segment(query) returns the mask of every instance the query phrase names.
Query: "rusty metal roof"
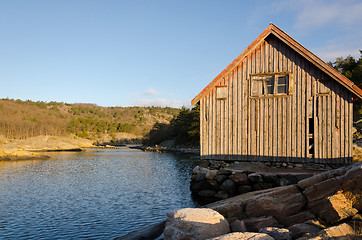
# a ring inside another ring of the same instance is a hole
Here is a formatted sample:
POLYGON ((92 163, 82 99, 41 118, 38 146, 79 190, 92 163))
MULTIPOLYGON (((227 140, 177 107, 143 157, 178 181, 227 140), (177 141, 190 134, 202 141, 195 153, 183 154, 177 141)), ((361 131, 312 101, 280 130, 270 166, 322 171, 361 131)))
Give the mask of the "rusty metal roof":
POLYGON ((353 82, 344 76, 330 65, 326 63, 307 49, 272 23, 247 47, 247 48, 226 67, 222 72, 201 91, 191 102, 192 105, 194 105, 202 98, 206 95, 227 75, 241 62, 258 46, 271 34, 275 36, 298 53, 332 78, 341 84, 350 91, 358 97, 362 99, 362 90, 356 86, 353 82))

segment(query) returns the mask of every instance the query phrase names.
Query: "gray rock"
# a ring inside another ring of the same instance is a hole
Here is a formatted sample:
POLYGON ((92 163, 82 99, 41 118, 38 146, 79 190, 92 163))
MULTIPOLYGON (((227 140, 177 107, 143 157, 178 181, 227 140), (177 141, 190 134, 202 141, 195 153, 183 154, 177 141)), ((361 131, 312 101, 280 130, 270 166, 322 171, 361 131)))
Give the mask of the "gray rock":
POLYGON ((216 175, 214 179, 215 180, 219 183, 221 183, 225 181, 227 178, 228 180, 228 176, 226 175, 216 175))
POLYGON ((294 175, 280 175, 279 184, 280 186, 284 186, 288 185, 295 184, 299 181, 298 180, 294 175))
POLYGON ((230 175, 229 178, 233 180, 236 184, 241 185, 245 185, 249 183, 248 178, 249 177, 245 174, 241 173, 235 173, 237 174, 230 175))
POLYGON ((215 198, 221 199, 225 199, 229 197, 227 196, 229 196, 227 192, 223 190, 218 191, 215 195, 215 198))
POLYGON ((215 211, 211 209, 207 208, 185 208, 168 213, 164 233, 164 239, 166 240, 173 239, 171 240, 192 239, 206 239, 215 237, 229 233, 230 231, 229 225, 226 219, 222 215, 215 211))
POLYGON ((248 175, 248 180, 252 182, 262 182, 263 180, 262 175, 257 173, 252 173, 248 175))
POLYGON ((314 225, 306 224, 307 223, 303 223, 299 224, 296 224, 289 227, 288 229, 291 233, 293 238, 299 238, 303 236, 304 234, 308 233, 314 235, 321 231, 321 228, 314 225))
POLYGON ((273 227, 267 227, 259 230, 259 233, 263 233, 267 234, 272 237, 276 240, 291 240, 292 238, 291 234, 288 229, 273 227))
POLYGON ((215 175, 216 176, 218 171, 216 170, 209 170, 206 174, 206 179, 210 180, 214 179, 215 175))
POLYGON ((232 173, 232 171, 224 169, 223 167, 222 169, 218 170, 218 173, 216 174, 221 175, 231 175, 232 173))
POLYGON ((204 173, 199 173, 195 175, 194 181, 197 181, 198 182, 206 179, 206 174, 204 173))
POLYGON ((266 234, 260 233, 244 232, 246 233, 234 232, 236 233, 232 233, 220 236, 215 238, 209 239, 207 240, 243 240, 241 239, 250 240, 273 240, 273 238, 266 234))
POLYGON ((279 179, 275 174, 266 174, 262 175, 263 180, 266 182, 273 183, 277 183, 279 179))
POLYGON ((252 187, 249 185, 241 185, 243 186, 239 186, 237 190, 238 193, 241 194, 246 193, 252 191, 252 187))
POLYGON ((224 181, 220 188, 223 190, 225 190, 228 194, 233 195, 235 193, 236 189, 236 184, 230 179, 226 179, 228 180, 224 181))
POLYGON ((262 217, 257 218, 253 218, 243 219, 243 220, 246 226, 249 231, 258 232, 260 229, 271 226, 276 227, 280 227, 281 225, 274 217, 270 216, 264 216, 262 217))
POLYGON ((232 232, 247 232, 247 230, 246 226, 244 222, 237 219, 236 220, 231 223, 230 222, 230 227, 232 232))
POLYGON ((198 192, 198 195, 201 197, 214 197, 216 193, 216 191, 212 190, 200 190, 202 191, 198 192))

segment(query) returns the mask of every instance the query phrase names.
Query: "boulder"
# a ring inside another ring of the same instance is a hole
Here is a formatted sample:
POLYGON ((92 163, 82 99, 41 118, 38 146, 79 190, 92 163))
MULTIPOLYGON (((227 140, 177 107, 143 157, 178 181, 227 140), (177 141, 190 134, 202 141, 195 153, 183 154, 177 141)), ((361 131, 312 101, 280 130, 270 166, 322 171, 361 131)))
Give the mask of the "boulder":
POLYGON ((218 181, 212 180, 203 180, 199 182, 194 181, 192 182, 191 183, 190 187, 192 191, 207 190, 218 190, 219 186, 217 182, 218 181))
POLYGON ((244 185, 249 183, 248 178, 248 176, 246 174, 242 173, 238 173, 231 175, 228 177, 236 183, 236 184, 240 185, 244 185))
POLYGON ((207 208, 183 208, 167 214, 166 224, 164 232, 164 239, 166 240, 170 239, 174 240, 189 239, 206 239, 215 237, 226 234, 230 232, 229 224, 225 218, 217 212, 211 209, 207 208))
POLYGON ((262 182, 263 180, 263 178, 261 174, 256 173, 252 173, 248 175, 248 180, 252 182, 262 182))
POLYGON ((216 170, 209 170, 206 174, 206 179, 210 180, 214 179, 217 174, 218 171, 216 170))
POLYGON ((221 199, 225 199, 229 197, 227 196, 229 196, 227 192, 223 190, 219 190, 221 191, 218 191, 215 195, 216 198, 221 199))
POLYGON ((246 227, 249 231, 257 232, 261 229, 267 227, 272 227, 270 226, 279 227, 282 225, 273 217, 271 216, 262 216, 264 217, 253 218, 243 219, 244 223, 245 223, 246 227))
POLYGON ((307 210, 299 213, 295 214, 294 215, 283 218, 283 223, 284 221, 285 225, 290 226, 296 224, 305 222, 309 220, 315 219, 316 217, 313 213, 307 210))
POLYGON ((357 237, 356 234, 352 227, 345 223, 342 224, 337 226, 330 227, 319 232, 317 237, 311 239, 315 240, 328 239, 352 239, 350 240, 356 239, 360 239, 358 235, 357 237))
POLYGON ((195 181, 197 181, 198 182, 206 179, 206 174, 204 173, 199 173, 195 175, 194 180, 195 181))
POLYGON ((225 180, 227 181, 224 181, 220 188, 223 190, 225 190, 228 194, 233 195, 235 193, 236 189, 236 185, 233 180, 229 179, 225 180))
POLYGON ((292 238, 291 234, 288 229, 273 227, 267 227, 259 230, 259 233, 264 233, 272 237, 276 240, 291 240, 292 238))
POLYGON ((331 196, 318 201, 309 203, 308 208, 315 214, 323 219, 329 223, 335 223, 347 218, 355 215, 359 211, 353 207, 351 201, 347 199, 341 191, 331 196))
POLYGON ((303 236, 304 234, 308 233, 314 235, 318 233, 318 232, 322 230, 322 228, 318 226, 304 223, 300 223, 302 224, 296 224, 289 227, 288 228, 289 232, 290 231, 293 238, 299 238, 303 236))
POLYGON ((244 222, 237 219, 236 220, 231 223, 230 222, 230 227, 232 232, 247 232, 247 230, 246 226, 244 222))
POLYGON ((237 190, 238 193, 241 194, 246 193, 252 191, 252 186, 248 185, 241 185, 243 186, 239 186, 237 190))
POLYGON ((273 238, 266 234, 260 233, 255 233, 249 232, 241 233, 237 232, 239 233, 232 233, 209 239, 207 240, 239 240, 243 239, 248 240, 274 240, 273 238))
POLYGON ((204 173, 206 174, 209 170, 209 169, 204 167, 197 166, 193 169, 193 173, 195 174, 204 173))
POLYGON ((214 181, 215 180, 219 183, 221 183, 225 181, 227 178, 228 180, 228 176, 226 175, 217 175, 214 177, 214 181))
POLYGON ((232 171, 230 170, 226 170, 228 169, 221 168, 220 171, 219 169, 217 174, 220 175, 231 175, 232 173, 232 171))
POLYGON ((245 212, 247 216, 251 217, 268 216, 274 216, 280 223, 286 223, 283 220, 290 216, 294 215, 300 212, 305 207, 306 203, 305 197, 301 194, 296 186, 292 185, 289 186, 277 188, 269 193, 264 194, 255 199, 251 199, 247 203, 245 208, 245 212))
POLYGON ((212 190, 202 190, 197 193, 200 197, 204 197, 209 198, 214 197, 216 195, 216 191, 212 190))
POLYGON ((280 186, 284 186, 288 185, 295 184, 298 182, 297 178, 293 175, 288 174, 286 175, 280 175, 279 182, 278 181, 279 185, 280 186))

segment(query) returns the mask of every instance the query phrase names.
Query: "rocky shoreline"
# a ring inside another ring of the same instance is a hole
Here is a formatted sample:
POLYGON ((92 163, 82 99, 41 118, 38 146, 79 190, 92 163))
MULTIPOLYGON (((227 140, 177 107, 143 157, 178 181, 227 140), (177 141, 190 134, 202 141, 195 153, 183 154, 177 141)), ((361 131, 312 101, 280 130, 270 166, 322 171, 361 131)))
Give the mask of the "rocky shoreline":
POLYGON ((84 139, 73 136, 41 136, 25 139, 14 139, 10 140, 0 136, 0 160, 7 161, 37 160, 42 160, 50 158, 50 157, 43 153, 49 152, 68 151, 82 151, 84 148, 95 147, 91 140, 84 139))
POLYGON ((245 193, 209 204, 202 208, 176 210, 167 214, 166 223, 163 222, 137 232, 129 234, 117 239, 155 239, 163 233, 165 239, 209 239, 220 240, 243 239, 267 239, 271 240, 296 239, 300 240, 309 239, 362 239, 362 161, 355 164, 323 172, 298 181, 294 184, 245 193))

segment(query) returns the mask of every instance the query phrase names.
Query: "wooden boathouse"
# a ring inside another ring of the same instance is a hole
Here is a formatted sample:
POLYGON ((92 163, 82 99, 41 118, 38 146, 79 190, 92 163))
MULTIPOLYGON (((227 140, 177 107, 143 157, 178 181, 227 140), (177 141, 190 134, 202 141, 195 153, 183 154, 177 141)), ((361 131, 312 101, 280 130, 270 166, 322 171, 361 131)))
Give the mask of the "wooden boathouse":
POLYGON ((246 49, 192 100, 192 105, 200 104, 200 129, 201 159, 241 161, 300 162, 347 164, 352 163, 352 135, 353 113, 353 99, 362 97, 362 91, 352 82, 271 23, 246 49))

